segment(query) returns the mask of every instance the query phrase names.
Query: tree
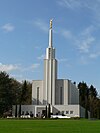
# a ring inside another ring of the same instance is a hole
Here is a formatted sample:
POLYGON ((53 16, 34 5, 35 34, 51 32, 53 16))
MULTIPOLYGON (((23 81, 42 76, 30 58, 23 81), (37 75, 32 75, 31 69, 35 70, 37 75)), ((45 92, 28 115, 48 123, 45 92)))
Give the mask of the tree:
POLYGON ((85 82, 80 82, 78 85, 79 93, 80 105, 85 108, 85 118, 88 118, 88 111, 90 111, 90 117, 93 118, 99 118, 100 114, 100 102, 99 104, 100 100, 97 96, 97 92, 95 87, 94 87, 92 84, 89 88, 85 82))
POLYGON ((22 84, 18 81, 13 78, 11 78, 12 91, 12 95, 14 100, 13 101, 13 105, 15 105, 18 104, 16 105, 20 104, 21 92, 22 84))
POLYGON ((89 88, 89 96, 88 101, 89 99, 89 104, 90 116, 91 118, 96 117, 95 114, 96 106, 95 106, 97 102, 97 97, 96 99, 97 94, 96 87, 95 89, 93 85, 92 84, 89 88))
MULTIPOLYGON (((14 78, 10 78, 8 74, 5 72, 0 72, 0 116, 4 115, 2 114, 7 114, 8 111, 11 111, 12 107, 12 105, 16 105, 17 108, 17 105, 20 105, 21 108, 21 104, 31 104, 32 100, 31 99, 32 85, 31 83, 26 81, 26 80, 22 83, 21 83, 15 79, 14 78)), ((21 112, 20 110, 22 109, 20 108, 19 107, 19 112, 21 112)))
POLYGON ((20 104, 23 104, 24 106, 27 96, 27 84, 26 80, 25 80, 22 85, 21 91, 20 104))
POLYGON ((79 94, 79 102, 81 106, 86 107, 87 106, 88 92, 88 87, 86 83, 85 82, 81 82, 78 84, 79 94))
POLYGON ((100 99, 98 97, 97 102, 97 107, 96 105, 97 108, 97 112, 96 110, 97 114, 97 118, 100 119, 100 99))
POLYGON ((19 110, 18 115, 20 118, 21 114, 21 103, 19 106, 19 110))
POLYGON ((16 105, 19 104, 20 95, 21 93, 20 94, 21 90, 21 85, 22 87, 21 83, 14 79, 9 77, 9 75, 5 72, 0 72, 0 114, 1 116, 6 113, 6 115, 8 111, 8 115, 10 110, 11 112, 12 106, 12 105, 16 105))
POLYGON ((89 107, 87 106, 89 106, 88 99, 89 89, 86 83, 85 82, 81 82, 78 84, 79 94, 79 102, 81 106, 85 108, 85 118, 88 118, 88 111, 89 107))
POLYGON ((32 102, 31 97, 31 89, 32 87, 30 83, 25 80, 22 85, 21 97, 20 102, 21 104, 26 105, 24 104, 28 105, 26 104, 31 104, 31 100, 32 102))
POLYGON ((45 114, 45 118, 47 118, 47 105, 46 107, 45 114))
POLYGON ((48 108, 48 118, 52 117, 51 116, 51 108, 49 103, 48 108))
POLYGON ((11 109, 13 101, 12 90, 11 77, 10 79, 8 74, 4 72, 0 72, 0 115, 3 115, 3 113, 9 111, 11 109))
POLYGON ((96 88, 92 85, 89 87, 89 96, 94 97, 96 98, 97 94, 96 88))
POLYGON ((15 105, 15 118, 17 118, 17 105, 15 105))

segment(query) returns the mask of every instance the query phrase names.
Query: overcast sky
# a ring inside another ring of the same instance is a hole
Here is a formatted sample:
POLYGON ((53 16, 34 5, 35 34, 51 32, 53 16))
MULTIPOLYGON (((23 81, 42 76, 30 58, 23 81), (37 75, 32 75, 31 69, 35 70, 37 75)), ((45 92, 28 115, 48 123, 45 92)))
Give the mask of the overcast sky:
POLYGON ((77 82, 84 81, 89 85, 94 85, 100 93, 100 0, 0 0, 0 70, 5 71, 15 78, 19 80, 29 80, 31 81, 35 79, 43 79, 43 60, 45 57, 45 50, 48 46, 48 40, 49 22, 52 17, 53 19, 53 45, 56 49, 56 57, 58 61, 58 78, 70 79, 77 82))

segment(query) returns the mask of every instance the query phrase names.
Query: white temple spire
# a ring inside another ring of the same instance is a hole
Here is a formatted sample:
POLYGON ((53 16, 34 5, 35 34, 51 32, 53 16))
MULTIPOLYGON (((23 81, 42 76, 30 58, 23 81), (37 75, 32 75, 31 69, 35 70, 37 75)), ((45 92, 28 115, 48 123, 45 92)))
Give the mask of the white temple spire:
POLYGON ((52 23, 53 19, 51 19, 50 22, 50 29, 52 29, 52 23))
POLYGON ((49 35, 49 46, 46 50, 46 59, 55 59, 55 48, 54 50, 53 45, 52 42, 53 42, 52 39, 53 41, 52 37, 53 39, 52 35, 53 37, 52 32, 52 23, 53 19, 51 19, 50 22, 49 35))
POLYGON ((49 35, 49 47, 52 47, 52 21, 53 19, 50 20, 50 24, 49 35))

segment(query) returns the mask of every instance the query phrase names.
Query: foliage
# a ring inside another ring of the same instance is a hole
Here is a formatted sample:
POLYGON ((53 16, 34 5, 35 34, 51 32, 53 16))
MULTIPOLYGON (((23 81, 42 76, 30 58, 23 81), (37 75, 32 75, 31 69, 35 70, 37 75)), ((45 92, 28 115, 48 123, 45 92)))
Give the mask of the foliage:
POLYGON ((30 83, 25 80, 22 84, 21 96, 20 103, 24 105, 32 104, 31 103, 31 92, 32 94, 31 89, 32 87, 30 83))
POLYGON ((9 75, 4 72, 1 72, 0 75, 0 115, 1 115, 8 110, 12 108, 11 107, 13 103, 13 92, 12 94, 13 91, 11 79, 10 80, 9 75))
POLYGON ((49 103, 48 108, 48 118, 52 117, 51 116, 51 108, 49 103))
POLYGON ((14 79, 9 77, 9 75, 5 72, 0 72, 0 116, 3 116, 3 114, 10 114, 6 112, 10 112, 12 108, 12 105, 17 105, 21 103, 22 102, 26 104, 31 104, 31 83, 27 82, 28 81, 23 81, 25 82, 21 83, 14 79), (24 102, 20 100, 22 100, 23 98, 24 102))
POLYGON ((79 93, 80 105, 85 108, 85 118, 88 118, 88 111, 90 111, 90 117, 93 118, 100 118, 100 100, 97 96, 97 92, 95 87, 92 85, 89 87, 88 86, 85 82, 80 82, 78 85, 79 93))
POLYGON ((47 118, 47 107, 46 105, 45 114, 45 118, 47 118))

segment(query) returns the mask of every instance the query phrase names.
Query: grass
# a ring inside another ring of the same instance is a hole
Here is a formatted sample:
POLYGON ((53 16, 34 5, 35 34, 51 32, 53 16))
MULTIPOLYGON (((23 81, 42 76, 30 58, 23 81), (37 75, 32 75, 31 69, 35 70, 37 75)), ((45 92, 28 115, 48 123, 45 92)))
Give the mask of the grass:
POLYGON ((0 120, 0 133, 100 133, 100 121, 98 120, 62 120, 58 119, 56 120, 0 120))

